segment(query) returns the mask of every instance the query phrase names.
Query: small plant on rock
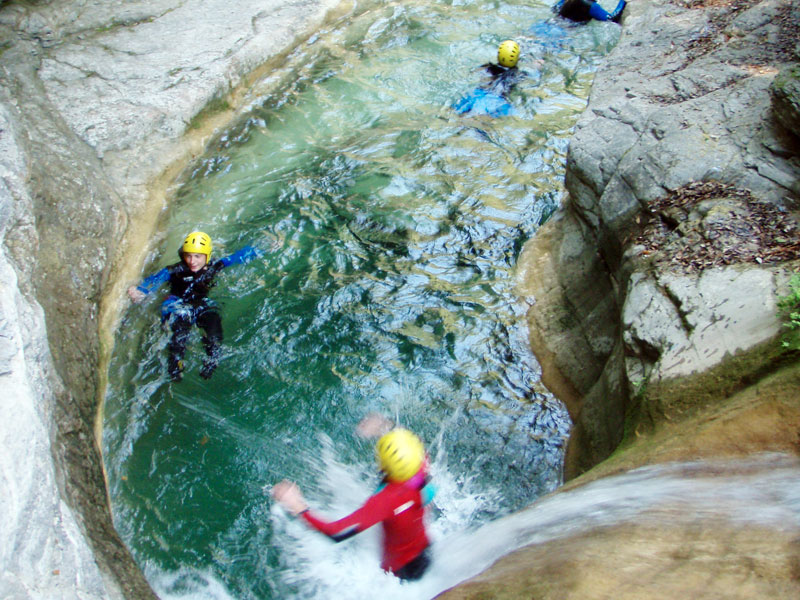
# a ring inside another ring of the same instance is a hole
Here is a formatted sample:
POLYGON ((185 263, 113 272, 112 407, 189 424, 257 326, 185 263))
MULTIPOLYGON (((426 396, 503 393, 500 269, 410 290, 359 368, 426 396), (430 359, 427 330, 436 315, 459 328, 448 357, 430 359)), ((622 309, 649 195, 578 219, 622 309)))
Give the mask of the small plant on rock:
POLYGON ((782 296, 778 298, 777 305, 781 314, 785 315, 788 320, 783 326, 789 329, 789 333, 785 336, 782 342, 782 347, 792 350, 800 350, 800 273, 795 273, 791 278, 789 282, 790 293, 786 296, 782 296))

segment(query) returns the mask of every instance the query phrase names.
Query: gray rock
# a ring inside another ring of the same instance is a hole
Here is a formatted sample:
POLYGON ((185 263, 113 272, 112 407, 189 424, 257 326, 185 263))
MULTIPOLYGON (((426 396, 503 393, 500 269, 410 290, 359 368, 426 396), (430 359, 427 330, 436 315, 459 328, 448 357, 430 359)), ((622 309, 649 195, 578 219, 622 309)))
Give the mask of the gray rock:
MULTIPOLYGON (((155 598, 154 594, 113 527, 94 427, 101 382, 101 327, 111 328, 120 292, 109 284, 120 280, 122 240, 137 235, 136 227, 147 228, 164 199, 152 190, 169 166, 188 160, 204 141, 188 130, 191 122, 210 102, 224 97, 270 58, 300 42, 319 25, 338 0, 246 0, 234 4, 221 0, 191 0, 179 3, 168 0, 69 0, 61 2, 2 3, 0 10, 0 236, 0 374, 4 387, 0 440, 3 536, 0 540, 0 598, 155 598), (101 311, 103 296, 112 298, 101 311)), ((135 270, 137 257, 125 257, 125 263, 135 270)))
POLYGON ((773 111, 778 122, 794 135, 800 137, 800 65, 792 65, 784 68, 775 78, 770 88, 773 111))
MULTIPOLYGON (((531 241, 519 262, 536 264, 541 281, 530 283, 524 292, 536 298, 528 316, 536 356, 546 357, 542 375, 564 390, 575 426, 568 454, 567 476, 574 475, 604 459, 622 438, 625 411, 635 387, 649 377, 672 378, 711 368, 729 355, 774 337, 779 332, 774 303, 779 269, 751 264, 680 275, 652 268, 634 241, 648 219, 650 203, 695 181, 715 181, 749 191, 758 200, 784 207, 800 201, 800 169, 796 144, 773 125, 774 87, 769 74, 794 55, 784 27, 792 27, 786 4, 767 0, 737 10, 709 5, 692 9, 644 2, 629 3, 620 41, 594 79, 589 105, 577 124, 568 154, 565 183, 570 196, 546 229, 545 237, 531 241), (549 320, 568 299, 569 328, 560 330, 549 320), (613 345, 595 343, 617 329, 613 345), (563 257, 596 255, 596 260, 576 262, 563 257), (586 299, 596 310, 581 309, 575 298, 586 299), (587 278, 596 292, 584 297, 587 278), (577 229, 585 249, 575 247, 577 229)), ((726 235, 719 219, 729 219, 733 238, 737 235, 731 207, 698 206, 699 230, 712 237, 726 235)), ((745 252, 750 241, 739 242, 745 252)))
POLYGON ((768 269, 751 267, 730 267, 722 269, 711 269, 694 276, 660 272, 656 279, 638 273, 629 279, 629 290, 623 310, 623 335, 626 345, 628 379, 633 389, 649 378, 660 380, 701 372, 719 363, 724 357, 754 346, 776 336, 780 329, 776 306, 776 278, 768 269))

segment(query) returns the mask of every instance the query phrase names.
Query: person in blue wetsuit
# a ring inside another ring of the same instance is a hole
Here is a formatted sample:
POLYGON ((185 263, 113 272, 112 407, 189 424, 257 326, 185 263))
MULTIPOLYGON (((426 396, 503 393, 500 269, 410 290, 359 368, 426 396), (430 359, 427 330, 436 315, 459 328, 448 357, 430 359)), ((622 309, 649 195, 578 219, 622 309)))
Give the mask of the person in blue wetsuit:
POLYGON ((622 14, 626 5, 626 0, 619 0, 615 9, 610 13, 605 10, 601 5, 594 0, 559 0, 551 9, 561 16, 572 21, 579 22, 586 22, 592 19, 603 21, 612 21, 617 23, 621 20, 622 14))
POLYGON ((510 114, 512 109, 507 97, 516 84, 526 73, 517 68, 520 51, 519 44, 512 40, 506 40, 498 46, 498 62, 481 65, 481 69, 488 75, 488 80, 452 106, 458 114, 474 113, 495 116, 504 116, 510 114))
POLYGON ((169 346, 168 373, 174 381, 182 380, 183 358, 192 325, 196 323, 205 333, 203 340, 206 356, 199 375, 206 379, 211 377, 219 362, 220 346, 223 336, 220 314, 214 302, 207 297, 214 282, 214 278, 221 269, 233 265, 246 263, 264 254, 260 250, 247 246, 233 254, 215 261, 210 261, 212 242, 208 235, 200 231, 194 231, 187 236, 178 252, 181 261, 162 269, 146 278, 137 286, 131 286, 127 292, 133 302, 139 302, 165 282, 169 282, 169 294, 161 305, 162 322, 170 321, 172 334, 169 346))

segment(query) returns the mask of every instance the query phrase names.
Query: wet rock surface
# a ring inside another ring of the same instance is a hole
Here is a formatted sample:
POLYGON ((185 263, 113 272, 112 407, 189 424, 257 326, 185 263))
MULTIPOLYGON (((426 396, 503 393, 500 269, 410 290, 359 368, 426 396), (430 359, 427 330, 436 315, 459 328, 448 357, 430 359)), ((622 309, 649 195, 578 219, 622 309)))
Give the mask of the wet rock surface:
POLYGON ((506 555, 483 573, 437 596, 446 600, 500 598, 508 600, 537 599, 683 598, 792 599, 800 592, 796 569, 800 552, 796 478, 800 468, 797 456, 782 454, 765 454, 732 460, 698 460, 649 466, 559 491, 511 517, 516 537, 537 541, 506 555))

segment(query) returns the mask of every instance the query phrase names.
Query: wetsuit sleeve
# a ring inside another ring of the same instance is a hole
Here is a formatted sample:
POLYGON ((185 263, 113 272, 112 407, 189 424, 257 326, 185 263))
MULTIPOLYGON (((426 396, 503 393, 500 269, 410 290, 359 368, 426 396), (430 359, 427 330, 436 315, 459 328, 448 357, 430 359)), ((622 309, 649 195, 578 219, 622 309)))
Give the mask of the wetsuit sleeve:
POLYGON ((588 14, 593 19, 601 21, 610 21, 619 22, 622 13, 626 5, 626 0, 619 0, 619 1, 615 9, 609 14, 598 2, 592 2, 589 8, 588 14))
POLYGON ((360 508, 351 514, 336 521, 330 522, 321 519, 309 510, 301 514, 302 518, 312 527, 337 542, 342 541, 365 530, 389 517, 392 513, 392 507, 382 499, 380 493, 374 495, 360 508))
POLYGON ((241 264, 245 264, 264 255, 263 251, 257 248, 250 246, 246 246, 230 255, 219 260, 223 267, 241 264))
POLYGON ((597 2, 593 2, 589 8, 589 14, 593 19, 601 21, 606 21, 610 20, 610 16, 608 12, 597 2))
POLYGON ((162 284, 169 280, 170 274, 168 268, 164 268, 144 279, 136 288, 146 294, 150 293, 156 289, 162 284))

